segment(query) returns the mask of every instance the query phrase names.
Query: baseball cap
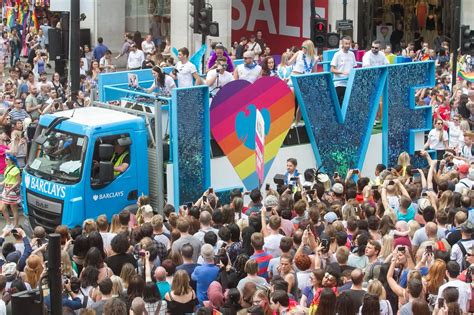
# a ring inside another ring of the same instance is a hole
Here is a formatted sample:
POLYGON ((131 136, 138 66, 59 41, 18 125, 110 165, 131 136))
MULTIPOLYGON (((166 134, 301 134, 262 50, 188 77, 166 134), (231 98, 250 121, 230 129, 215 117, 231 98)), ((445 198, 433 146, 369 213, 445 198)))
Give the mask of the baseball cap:
POLYGON ((466 220, 466 222, 461 225, 461 229, 463 232, 470 233, 474 233, 474 222, 473 224, 470 220, 466 220))
POLYGON ((467 164, 462 164, 458 166, 458 172, 461 174, 465 175, 469 173, 469 165, 467 164))
POLYGON ((340 183, 336 183, 332 185, 331 191, 332 191, 336 194, 340 195, 343 194, 344 190, 344 188, 342 184, 340 183))
POLYGON ((213 261, 214 257, 214 250, 212 245, 208 244, 204 244, 201 249, 201 255, 205 261, 210 262, 208 261, 213 261))
POLYGON ((326 222, 331 224, 337 220, 338 218, 336 214, 337 213, 332 212, 328 212, 328 213, 324 215, 324 219, 326 222))

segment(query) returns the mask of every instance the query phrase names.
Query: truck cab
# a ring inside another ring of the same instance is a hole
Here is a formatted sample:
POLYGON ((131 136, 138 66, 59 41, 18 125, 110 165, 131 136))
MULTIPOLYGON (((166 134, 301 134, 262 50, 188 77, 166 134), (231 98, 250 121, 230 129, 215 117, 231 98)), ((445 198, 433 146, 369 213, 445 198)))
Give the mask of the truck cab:
POLYGON ((40 225, 45 227, 48 232, 53 231, 57 226, 62 224, 72 227, 82 224, 86 218, 94 218, 101 214, 106 214, 110 221, 113 215, 124 209, 135 210, 138 197, 148 193, 148 133, 146 124, 143 118, 123 112, 97 107, 87 107, 41 116, 30 150, 27 164, 23 172, 22 199, 26 217, 25 224, 27 229, 40 225), (117 163, 117 151, 128 151, 128 167, 122 172, 113 171, 117 163), (122 146, 122 150, 116 148, 122 146))

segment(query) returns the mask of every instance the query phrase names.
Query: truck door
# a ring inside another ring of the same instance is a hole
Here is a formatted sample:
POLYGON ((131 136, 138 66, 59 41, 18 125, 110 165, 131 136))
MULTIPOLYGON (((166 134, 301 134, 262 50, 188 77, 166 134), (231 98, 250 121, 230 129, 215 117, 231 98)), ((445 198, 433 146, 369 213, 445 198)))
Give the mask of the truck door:
POLYGON ((135 206, 138 196, 138 188, 137 164, 136 145, 132 140, 130 133, 119 133, 121 134, 104 135, 96 136, 94 144, 94 151, 90 171, 90 181, 85 190, 86 218, 94 218, 101 214, 106 214, 109 220, 112 220, 112 215, 131 205, 135 206), (114 147, 111 161, 114 166, 114 175, 111 181, 104 183, 99 180, 100 163, 99 144, 109 144, 114 147))

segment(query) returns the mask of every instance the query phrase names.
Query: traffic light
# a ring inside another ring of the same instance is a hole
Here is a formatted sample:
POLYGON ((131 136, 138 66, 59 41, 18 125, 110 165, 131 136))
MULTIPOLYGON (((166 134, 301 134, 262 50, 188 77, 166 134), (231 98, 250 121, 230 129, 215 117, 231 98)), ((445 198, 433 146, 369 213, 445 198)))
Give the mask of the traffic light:
POLYGON ((323 48, 327 46, 327 31, 328 33, 327 24, 328 26, 327 20, 321 18, 313 17, 312 20, 312 25, 311 39, 316 47, 321 48, 323 48))
POLYGON ((201 33, 199 25, 200 23, 200 18, 199 20, 200 13, 205 7, 205 0, 190 0, 190 5, 192 6, 190 16, 191 16, 193 20, 190 26, 193 30, 194 33, 201 33))
POLYGON ((474 30, 470 30, 470 26, 465 25, 461 25, 461 38, 460 42, 461 54, 466 55, 464 54, 474 55, 474 30))

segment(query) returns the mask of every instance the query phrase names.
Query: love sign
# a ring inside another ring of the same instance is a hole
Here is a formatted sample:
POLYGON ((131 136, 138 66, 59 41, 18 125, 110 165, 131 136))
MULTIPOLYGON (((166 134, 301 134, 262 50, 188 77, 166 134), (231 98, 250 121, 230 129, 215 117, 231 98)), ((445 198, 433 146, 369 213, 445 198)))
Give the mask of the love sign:
POLYGON ((256 170, 255 156, 256 142, 256 128, 257 110, 259 110, 264 120, 264 132, 265 136, 264 143, 264 177, 268 171, 288 132, 293 121, 295 105, 295 100, 292 91, 284 81, 274 77, 263 77, 252 84, 243 80, 234 81, 229 83, 218 93, 212 102, 210 111, 211 133, 227 157, 248 190, 253 189, 258 186, 259 182, 256 170))

